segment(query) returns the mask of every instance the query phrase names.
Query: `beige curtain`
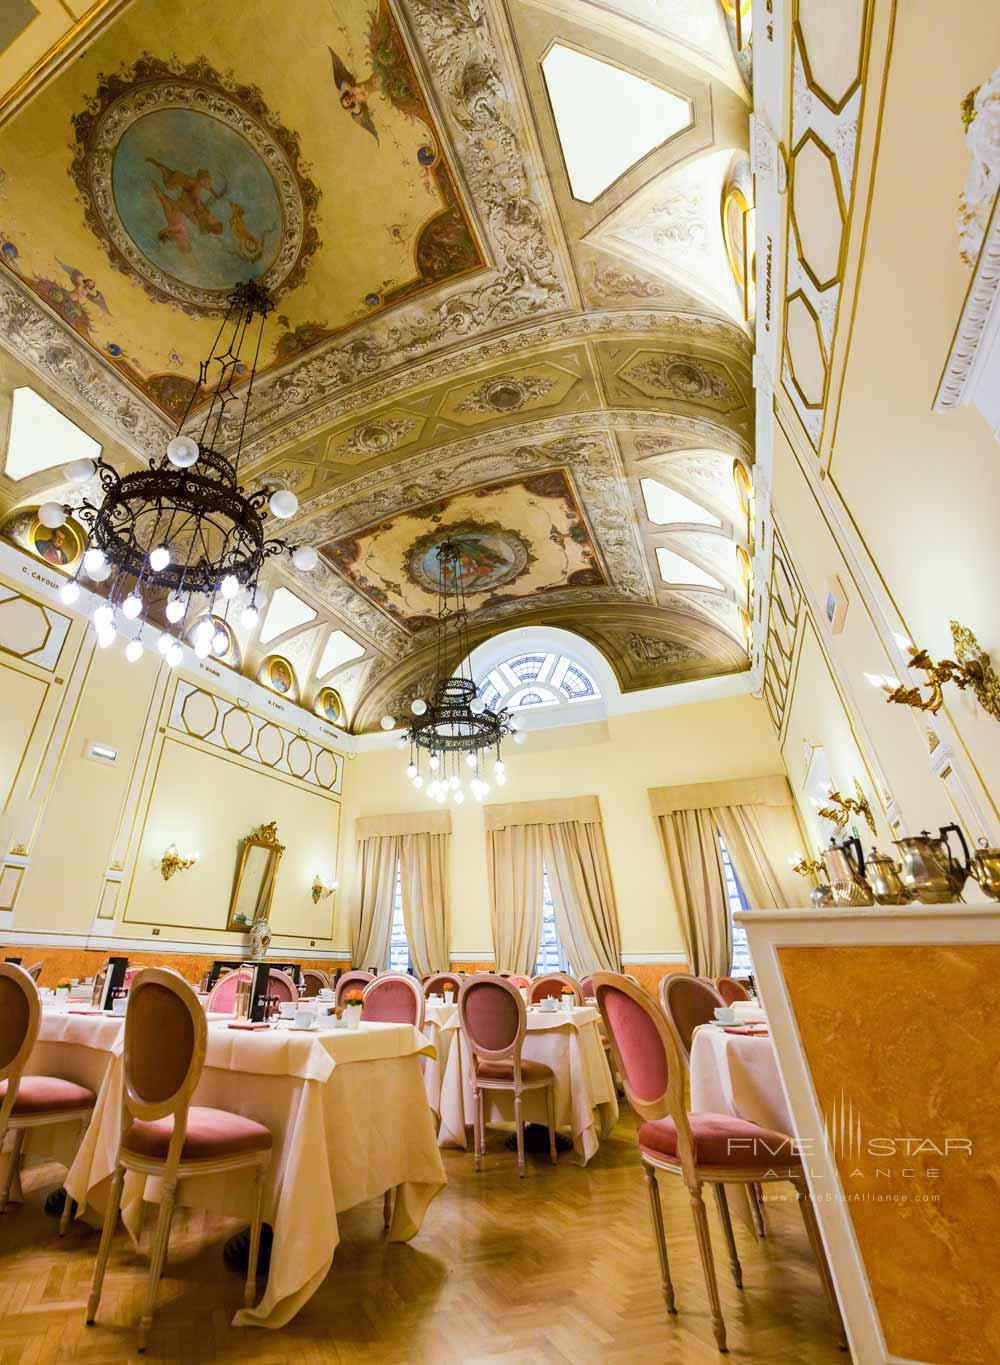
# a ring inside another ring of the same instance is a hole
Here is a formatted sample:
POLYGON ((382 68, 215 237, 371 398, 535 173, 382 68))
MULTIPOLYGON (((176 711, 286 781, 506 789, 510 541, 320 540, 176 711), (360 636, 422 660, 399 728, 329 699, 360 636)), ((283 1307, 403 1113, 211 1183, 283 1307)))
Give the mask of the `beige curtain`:
POLYGON ((539 826, 543 832, 543 852, 560 942, 575 974, 582 975, 597 970, 617 972, 621 969, 620 932, 606 847, 601 824, 574 820, 539 826))
POLYGON ((511 825, 503 828, 487 829, 487 864, 496 970, 528 975, 533 974, 541 934, 542 914, 542 884, 543 832, 540 825, 511 825))
POLYGON ((449 834, 421 832, 402 835, 400 860, 403 915, 412 964, 418 975, 450 970, 448 916, 448 880, 449 834))
POLYGON ((377 835, 357 839, 358 911, 352 927, 352 963, 357 968, 375 967, 379 972, 386 968, 389 956, 396 875, 402 840, 400 835, 377 835))
POLYGON ((660 823, 670 879, 691 969, 697 975, 716 977, 729 972, 732 949, 731 930, 721 854, 718 842, 715 812, 711 810, 680 810, 661 815, 660 823))

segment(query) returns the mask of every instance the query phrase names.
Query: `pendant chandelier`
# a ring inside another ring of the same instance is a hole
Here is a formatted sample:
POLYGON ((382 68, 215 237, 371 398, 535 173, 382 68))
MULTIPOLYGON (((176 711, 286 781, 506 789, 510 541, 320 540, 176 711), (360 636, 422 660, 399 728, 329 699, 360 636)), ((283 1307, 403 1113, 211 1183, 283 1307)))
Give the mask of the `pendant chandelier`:
POLYGON ((264 521, 268 511, 279 520, 296 513, 299 501, 290 490, 246 492, 239 482, 239 465, 265 320, 274 305, 263 286, 251 279, 233 289, 210 356, 200 365, 198 381, 164 455, 139 471, 121 475, 104 458, 77 460, 63 469, 68 481, 82 485, 98 475, 104 495, 98 507, 85 499, 79 509, 48 501, 39 510, 39 519, 48 527, 58 527, 73 513, 86 525, 90 536, 77 574, 63 586, 59 595, 68 605, 79 599, 81 573, 96 584, 107 583, 107 599, 93 613, 100 647, 112 645, 120 626, 129 638, 124 652, 131 663, 142 657, 150 607, 162 612, 169 626, 159 636, 157 648, 171 667, 184 657, 180 642, 194 624, 192 641, 198 657, 225 653, 229 646, 228 621, 242 594, 240 623, 251 630, 259 620, 259 576, 266 559, 288 553, 297 568, 307 572, 319 562, 315 549, 267 537, 264 521), (224 456, 215 447, 230 409, 238 413, 243 404, 236 450, 224 456), (183 428, 207 391, 208 403, 198 436, 185 433, 183 428))
MULTIPOLYGON (((408 777, 416 788, 425 788, 428 796, 442 805, 450 799, 461 806, 466 797, 466 783, 473 798, 481 802, 491 789, 485 775, 492 757, 492 779, 501 787, 507 780, 501 749, 501 740, 517 731, 508 710, 491 711, 477 694, 478 689, 471 672, 467 611, 462 575, 462 545, 446 538, 437 548, 438 594, 435 682, 431 699, 417 698, 411 702, 412 719, 407 732, 401 736, 400 747, 409 748, 408 777), (461 660, 458 673, 452 673, 448 664, 456 658, 461 660)), ((395 728, 395 718, 386 715, 381 723, 384 730, 395 728)))

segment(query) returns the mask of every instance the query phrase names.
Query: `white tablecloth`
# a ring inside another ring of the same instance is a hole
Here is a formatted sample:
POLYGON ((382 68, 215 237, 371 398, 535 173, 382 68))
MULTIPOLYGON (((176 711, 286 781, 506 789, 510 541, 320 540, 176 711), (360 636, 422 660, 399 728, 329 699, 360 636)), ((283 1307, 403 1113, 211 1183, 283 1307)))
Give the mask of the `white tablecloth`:
MULTIPOLYGON (((557 1127, 571 1130, 575 1162, 583 1165, 597 1152, 600 1139, 609 1135, 618 1117, 617 1095, 598 1029, 599 1014, 593 1007, 576 1007, 570 1012, 529 1009, 522 1058, 546 1064, 555 1074, 555 1106, 557 1127)), ((440 1146, 466 1147, 466 1128, 475 1122, 471 1055, 459 1031, 457 1017, 442 1029, 461 1039, 461 1046, 451 1045, 442 1087, 439 1139, 440 1146)), ((491 1090, 486 1094, 487 1122, 513 1124, 513 1093, 491 1090)), ((526 1122, 547 1123, 545 1090, 526 1091, 523 1108, 526 1122)))
MULTIPOLYGON (((226 1109, 265 1124, 274 1136, 273 1156, 265 1186, 264 1219, 272 1225, 274 1236, 268 1283, 258 1306, 237 1313, 233 1324, 279 1327, 288 1322, 321 1284, 329 1270, 339 1238, 337 1213, 397 1188, 390 1240, 407 1241, 417 1233, 428 1205, 446 1181, 425 1092, 419 1054, 431 1045, 410 1025, 363 1023, 357 1032, 327 1027, 308 1034, 287 1027, 257 1032, 231 1029, 223 1022, 210 1022, 205 1068, 192 1103, 226 1109)), ((76 1200, 103 1210, 120 1132, 121 1057, 116 1054, 101 1091, 93 1123, 65 1182, 76 1200)), ((249 1220, 252 1209, 252 1173, 245 1171, 184 1181, 178 1191, 178 1202, 249 1220)), ((131 1173, 126 1179, 122 1208, 124 1223, 135 1241, 141 1229, 143 1199, 157 1200, 159 1182, 131 1173)))
POLYGON ((752 1036, 732 1033, 710 1023, 697 1029, 693 1038, 690 1061, 691 1108, 695 1112, 719 1113, 742 1118, 779 1133, 793 1133, 792 1121, 780 1078, 775 1053, 769 1036, 752 1036))
POLYGON ((423 1033, 434 1046, 435 1055, 422 1058, 425 1088, 429 1105, 436 1116, 440 1116, 441 1092, 452 1042, 456 1032, 446 1026, 457 1019, 457 1005, 442 1003, 438 1004, 426 1003, 423 1033))

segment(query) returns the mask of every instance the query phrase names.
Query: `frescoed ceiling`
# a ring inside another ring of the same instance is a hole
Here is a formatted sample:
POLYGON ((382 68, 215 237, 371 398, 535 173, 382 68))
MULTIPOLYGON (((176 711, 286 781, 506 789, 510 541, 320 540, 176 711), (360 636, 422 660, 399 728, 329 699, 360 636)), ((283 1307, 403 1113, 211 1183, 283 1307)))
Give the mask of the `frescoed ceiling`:
MULTIPOLYGON (((732 18, 719 0, 511 0, 504 10, 472 0, 302 0, 276 15, 268 0, 217 0, 208 22, 201 0, 133 0, 76 60, 45 83, 5 122, 0 149, 0 442, 15 388, 31 385, 125 465, 159 454, 187 406, 232 284, 254 274, 273 292, 240 471, 251 486, 292 488, 300 502, 290 533, 321 552, 317 571, 271 570, 270 593, 283 587, 306 605, 277 636, 235 630, 234 660, 255 678, 274 654, 288 661, 304 705, 335 687, 350 727, 365 730, 415 692, 433 665, 433 547, 448 532, 464 540, 471 629, 476 642, 514 625, 550 623, 579 632, 604 651, 626 691, 746 669, 747 588, 738 553, 748 547, 747 474, 754 464, 749 294, 736 277, 732 185, 747 187, 748 53, 734 53, 732 18), (573 91, 551 100, 542 63, 555 46, 614 68, 615 101, 583 126, 613 140, 636 109, 685 109, 662 134, 631 139, 641 153, 625 170, 613 144, 600 153, 615 175, 588 203, 574 197, 573 91), (647 501, 652 484, 686 495, 692 522, 661 523, 647 501), (350 640, 334 667, 322 666, 332 636, 350 640)), ((6 474, 0 452, 0 513, 23 545, 31 538, 32 509, 55 489, 70 502, 88 493, 64 485, 57 455, 20 480, 6 474)), ((221 440, 236 442, 236 415, 221 440)))

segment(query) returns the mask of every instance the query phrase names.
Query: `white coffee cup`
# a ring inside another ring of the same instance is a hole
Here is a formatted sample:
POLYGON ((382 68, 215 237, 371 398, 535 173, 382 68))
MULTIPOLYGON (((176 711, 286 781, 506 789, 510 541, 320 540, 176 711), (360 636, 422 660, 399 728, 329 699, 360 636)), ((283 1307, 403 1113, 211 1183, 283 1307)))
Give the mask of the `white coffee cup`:
POLYGON ((540 1005, 541 1009, 546 1012, 554 1012, 559 1008, 557 1000, 554 996, 549 996, 541 998, 540 1005))
POLYGON ((128 1000, 127 996, 120 996, 114 998, 112 1002, 112 1012, 116 1015, 124 1015, 127 1010, 128 1000))
POLYGON ((293 1023, 295 1028, 304 1029, 311 1029, 317 1020, 313 1010, 293 1006, 295 1011, 293 1023))
POLYGON ((321 988, 318 993, 318 998, 325 1001, 332 1001, 334 998, 334 991, 330 988, 321 988))
POLYGON ((737 1017, 733 1009, 729 1007, 724 1006, 714 1008, 714 1015, 717 1022, 721 1024, 730 1025, 736 1023, 737 1017))
POLYGON ((284 1019, 291 1019, 295 1018, 298 1006, 293 1002, 284 1002, 279 1002, 278 1008, 280 1017, 284 1019))

